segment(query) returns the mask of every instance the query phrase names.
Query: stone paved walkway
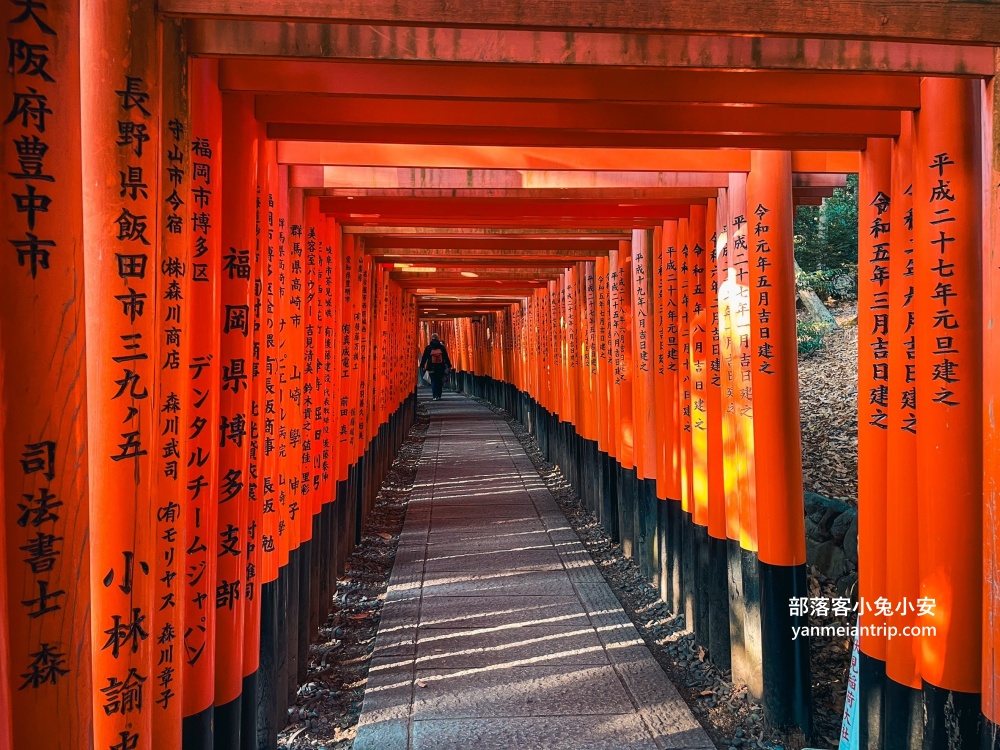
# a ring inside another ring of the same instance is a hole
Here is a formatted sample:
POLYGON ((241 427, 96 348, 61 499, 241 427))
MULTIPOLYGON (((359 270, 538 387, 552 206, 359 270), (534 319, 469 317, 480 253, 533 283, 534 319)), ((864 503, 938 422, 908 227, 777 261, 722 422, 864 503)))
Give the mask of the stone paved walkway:
POLYGON ((368 679, 354 750, 639 749, 674 748, 705 750, 715 747, 649 652, 506 423, 482 405, 447 391, 442 402, 426 402, 432 417, 387 594, 368 679))

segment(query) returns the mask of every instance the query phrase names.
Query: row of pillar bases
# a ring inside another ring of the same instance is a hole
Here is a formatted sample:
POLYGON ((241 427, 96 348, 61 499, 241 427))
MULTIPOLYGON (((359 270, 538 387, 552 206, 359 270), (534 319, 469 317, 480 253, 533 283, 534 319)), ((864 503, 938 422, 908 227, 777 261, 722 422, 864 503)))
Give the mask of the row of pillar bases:
MULTIPOLYGON (((796 353, 789 154, 754 151, 749 178, 736 174, 717 200, 656 232, 639 231, 605 262, 581 263, 528 302, 473 328, 466 320, 432 324, 469 367, 458 387, 508 410, 532 431, 544 455, 560 467, 591 511, 685 621, 713 660, 760 699, 773 726, 811 732, 808 638, 791 635, 808 620, 790 610, 790 603, 807 598, 796 353)), ((995 276, 983 253, 982 103, 979 83, 925 78, 919 115, 904 114, 900 139, 872 140, 861 158, 859 189, 859 573, 860 675, 853 713, 863 748, 995 747, 997 722, 992 538, 997 529, 988 525, 984 572, 984 515, 990 524, 992 495, 985 494, 983 452, 984 273, 995 276), (919 635, 903 636, 904 628, 921 628, 919 635)))

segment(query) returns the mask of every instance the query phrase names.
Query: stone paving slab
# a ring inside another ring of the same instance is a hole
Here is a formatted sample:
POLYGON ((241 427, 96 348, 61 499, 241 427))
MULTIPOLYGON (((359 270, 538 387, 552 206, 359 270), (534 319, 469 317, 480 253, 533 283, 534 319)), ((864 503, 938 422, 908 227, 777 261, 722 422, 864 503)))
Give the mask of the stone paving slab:
POLYGON ((358 750, 497 750, 523 748, 562 750, 710 750, 712 743, 657 664, 503 419, 472 401, 449 393, 442 401, 427 404, 432 417, 386 597, 354 747, 358 750))
POLYGON ((528 634, 522 628, 420 629, 416 663, 418 669, 436 668, 441 669, 491 666, 515 663, 538 666, 569 665, 601 665, 609 663, 603 645, 592 627, 583 625, 575 626, 533 626, 528 634))
POLYGON ((418 720, 413 723, 413 750, 469 750, 473 748, 490 748, 494 750, 629 750, 657 750, 639 716, 627 715, 518 717, 439 720, 418 720))
POLYGON ((612 669, 604 666, 519 666, 513 667, 473 668, 457 670, 416 670, 418 688, 414 692, 413 719, 486 717, 612 714, 630 713, 633 707, 623 687, 612 669))
POLYGON ((568 596, 511 596, 502 598, 492 597, 425 597, 421 603, 419 628, 454 628, 458 627, 477 628, 508 626, 530 627, 535 624, 542 625, 558 624, 579 625, 590 625, 590 621, 582 604, 576 595, 568 596))
POLYGON ((564 570, 554 571, 512 571, 504 570, 485 573, 449 573, 425 574, 423 589, 423 596, 467 596, 482 597, 487 595, 496 597, 536 595, 547 596, 570 596, 575 593, 569 578, 564 570))

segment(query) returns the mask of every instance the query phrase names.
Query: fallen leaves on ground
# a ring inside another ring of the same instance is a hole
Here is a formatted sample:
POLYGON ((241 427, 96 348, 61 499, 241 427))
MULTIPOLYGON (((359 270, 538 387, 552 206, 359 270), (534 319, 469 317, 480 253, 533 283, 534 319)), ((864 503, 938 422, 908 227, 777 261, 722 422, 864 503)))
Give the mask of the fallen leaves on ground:
POLYGON ((823 348, 799 358, 800 419, 802 427, 803 473, 804 489, 829 497, 838 498, 857 508, 857 351, 858 331, 856 323, 850 324, 857 314, 855 304, 841 303, 831 309, 841 327, 825 334, 823 348))

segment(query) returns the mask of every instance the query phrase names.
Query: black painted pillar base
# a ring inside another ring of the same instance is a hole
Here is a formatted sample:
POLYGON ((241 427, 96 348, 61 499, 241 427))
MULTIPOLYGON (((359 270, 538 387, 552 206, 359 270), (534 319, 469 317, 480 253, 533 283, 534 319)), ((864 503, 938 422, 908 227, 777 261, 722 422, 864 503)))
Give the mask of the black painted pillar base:
POLYGON ((644 579, 657 588, 659 581, 658 558, 657 510, 658 501, 656 495, 656 480, 648 478, 640 481, 638 496, 639 511, 638 515, 639 527, 639 547, 641 568, 643 572, 644 579))
POLYGON ((884 695, 886 676, 886 667, 885 662, 867 654, 862 649, 859 654, 858 672, 859 736, 859 749, 864 750, 884 750, 883 733, 884 695))
POLYGON ((793 627, 807 626, 807 617, 792 615, 788 602, 793 598, 808 597, 805 566, 778 566, 759 561, 762 648, 763 662, 763 703, 766 721, 772 726, 782 729, 799 728, 808 740, 812 735, 811 694, 809 648, 808 638, 801 635, 793 640, 793 627))
POLYGON ((257 700, 258 692, 259 670, 244 677, 242 686, 241 717, 240 746, 241 750, 259 750, 259 745, 257 736, 258 718, 260 707, 257 700))
POLYGON ((256 701, 258 708, 256 729, 257 747, 263 750, 272 750, 276 748, 278 728, 277 716, 278 700, 276 688, 278 677, 276 656, 278 627, 278 587, 277 580, 263 584, 260 589, 261 604, 260 659, 256 695, 256 701))
POLYGON ((336 575, 341 574, 345 569, 350 552, 348 538, 354 531, 349 530, 348 491, 348 482, 344 480, 337 483, 337 497, 335 505, 337 540, 337 554, 336 575))
MULTIPOLYGON (((750 693, 758 700, 763 700, 763 638, 760 561, 756 552, 746 549, 741 546, 740 550, 744 608, 744 643, 748 673, 746 681, 750 693)), ((786 602, 785 611, 789 611, 786 602)))
POLYGON ((683 558, 684 549, 683 545, 684 537, 683 527, 685 514, 683 512, 681 502, 677 500, 669 499, 667 512, 668 518, 668 552, 670 559, 670 608, 676 614, 682 614, 684 610, 684 571, 683 558))
POLYGON ((612 543, 620 543, 620 531, 618 523, 618 492, 617 488, 618 474, 618 463, 609 453, 602 453, 603 468, 602 505, 603 525, 612 543))
POLYGON ((671 605, 671 589, 672 572, 670 552, 669 501, 663 500, 658 500, 656 507, 657 562, 659 571, 658 590, 660 599, 667 604, 668 609, 671 605))
POLYGON ((981 750, 1000 750, 1000 725, 984 717, 982 718, 982 735, 981 750))
POLYGON ((926 720, 924 728, 923 750, 936 750, 941 747, 950 750, 972 750, 985 746, 981 732, 981 694, 947 690, 930 684, 925 679, 923 683, 924 703, 926 720))
POLYGON ((299 588, 301 579, 300 570, 300 556, 298 548, 290 550, 287 568, 287 586, 286 613, 287 623, 285 634, 286 658, 286 682, 285 687, 288 707, 294 703, 297 695, 298 679, 298 608, 300 599, 299 588))
POLYGON ((213 733, 214 706, 209 707, 192 716, 184 717, 182 721, 182 750, 212 750, 214 746, 213 733))
POLYGON ((309 657, 311 606, 310 608, 311 588, 312 540, 301 542, 299 550, 299 575, 298 626, 296 672, 296 695, 298 686, 306 682, 309 657))
POLYGON ((694 541, 694 526, 691 513, 681 510, 682 587, 682 608, 678 611, 684 613, 686 629, 694 632, 697 624, 696 600, 695 602, 697 582, 696 566, 697 560, 694 541))
POLYGON ((910 750, 910 748, 921 748, 923 743, 923 693, 921 689, 906 686, 887 677, 885 682, 883 727, 884 731, 884 750, 910 750))
POLYGON ((728 559, 727 540, 709 536, 708 541, 709 573, 706 591, 709 604, 709 655, 712 663, 722 670, 729 670, 731 665, 730 622, 728 582, 728 559))
POLYGON ((355 547, 360 544, 363 534, 363 528, 365 517, 365 510, 364 493, 366 485, 364 480, 365 476, 366 457, 360 456, 356 465, 355 478, 355 492, 352 498, 355 508, 355 530, 354 543, 355 547))
POLYGON ((312 543, 309 570, 310 568, 309 622, 308 631, 310 635, 317 632, 320 625, 321 590, 323 586, 323 575, 324 567, 322 557, 327 546, 325 539, 321 505, 319 513, 315 513, 312 518, 312 543))
POLYGON ((618 464, 619 481, 618 486, 618 521, 623 555, 630 559, 634 557, 635 553, 634 547, 635 479, 634 469, 627 469, 618 464))
POLYGON ((744 598, 742 560, 740 542, 735 539, 727 539, 725 543, 727 568, 726 572, 728 595, 730 658, 733 683, 744 684, 749 680, 746 645, 744 638, 744 626, 746 603, 744 598))
POLYGON ((709 548, 709 536, 707 527, 699 524, 693 524, 694 579, 694 623, 689 625, 694 632, 696 642, 708 651, 710 647, 710 621, 711 611, 710 607, 711 567, 709 548))
POLYGON ((234 750, 241 747, 240 739, 242 718, 242 695, 225 704, 216 707, 214 713, 214 750, 234 750))
POLYGON ((289 571, 287 564, 279 568, 276 584, 276 608, 275 666, 276 726, 279 731, 287 724, 288 694, 287 688, 288 678, 288 650, 287 645, 288 633, 289 571))

